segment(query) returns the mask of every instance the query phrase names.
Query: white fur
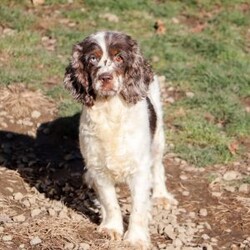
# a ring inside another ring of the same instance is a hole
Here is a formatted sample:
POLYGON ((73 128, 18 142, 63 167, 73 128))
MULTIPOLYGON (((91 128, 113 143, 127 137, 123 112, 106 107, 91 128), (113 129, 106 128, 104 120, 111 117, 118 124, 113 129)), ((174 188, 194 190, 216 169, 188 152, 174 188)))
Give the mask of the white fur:
MULTIPOLYGON (((92 183, 98 195, 101 204, 102 218, 100 229, 108 231, 112 235, 123 235, 124 231, 121 213, 115 191, 115 183, 124 182, 128 184, 131 191, 132 201, 132 208, 128 230, 125 235, 125 239, 134 244, 140 244, 144 249, 148 248, 150 241, 148 226, 150 217, 150 191, 153 187, 153 198, 173 198, 167 191, 165 184, 164 168, 162 162, 164 147, 164 136, 162 114, 160 99, 159 86, 156 76, 150 86, 148 95, 153 105, 157 115, 157 124, 155 133, 153 139, 150 130, 148 105, 146 99, 133 104, 128 104, 118 95, 111 96, 106 98, 97 97, 95 104, 91 107, 83 106, 83 109, 80 122, 80 149, 86 164, 88 181, 92 183)), ((100 32, 95 38, 99 43, 103 51, 103 57, 107 55, 104 38, 104 33, 100 32)), ((103 59, 98 63, 107 70, 108 65, 103 65, 103 59)), ((123 84, 121 78, 118 84, 123 84)))

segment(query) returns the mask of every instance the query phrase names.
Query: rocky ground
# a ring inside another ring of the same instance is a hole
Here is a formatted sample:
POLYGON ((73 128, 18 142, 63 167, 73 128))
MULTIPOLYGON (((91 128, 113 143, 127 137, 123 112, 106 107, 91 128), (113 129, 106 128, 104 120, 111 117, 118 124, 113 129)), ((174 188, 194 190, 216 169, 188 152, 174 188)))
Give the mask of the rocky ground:
MULTIPOLYGON (((93 192, 82 181, 83 165, 77 141, 79 113, 72 117, 57 118, 57 112, 56 105, 37 91, 32 91, 19 84, 14 87, 2 88, 0 99, 0 249, 115 249, 131 249, 122 242, 110 241, 105 235, 98 233, 96 229, 100 220, 99 205, 93 192)), ((153 217, 150 227, 152 243, 152 249, 199 249, 203 250, 218 249, 250 249, 250 156, 246 156, 240 161, 227 165, 218 165, 205 168, 197 168, 190 165, 169 151, 165 156, 165 162, 168 188, 175 196, 179 203, 168 210, 155 206, 152 211, 153 217)), ((130 209, 130 196, 126 187, 118 186, 117 190, 124 217, 124 222, 127 226, 130 209)), ((166 96, 169 100, 172 96, 166 96)))

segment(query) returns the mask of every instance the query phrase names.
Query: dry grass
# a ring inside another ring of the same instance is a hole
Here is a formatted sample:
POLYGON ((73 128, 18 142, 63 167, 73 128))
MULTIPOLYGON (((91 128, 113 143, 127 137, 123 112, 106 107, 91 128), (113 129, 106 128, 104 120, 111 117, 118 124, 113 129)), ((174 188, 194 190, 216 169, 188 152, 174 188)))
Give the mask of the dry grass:
POLYGON ((37 110, 41 113, 48 113, 52 114, 56 109, 55 104, 48 98, 43 95, 39 90, 35 91, 27 90, 26 86, 22 84, 18 84, 14 85, 11 85, 6 88, 0 88, 1 95, 0 98, 0 102, 4 104, 3 110, 8 112, 8 114, 16 118, 20 118, 29 117, 33 110, 37 110))

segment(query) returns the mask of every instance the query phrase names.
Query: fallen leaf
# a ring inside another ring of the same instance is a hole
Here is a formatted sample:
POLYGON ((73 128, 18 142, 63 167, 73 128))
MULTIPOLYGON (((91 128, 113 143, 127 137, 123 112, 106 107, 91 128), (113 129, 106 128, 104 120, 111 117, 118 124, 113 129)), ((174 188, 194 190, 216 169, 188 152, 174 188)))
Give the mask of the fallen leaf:
POLYGON ((156 34, 161 35, 165 34, 166 30, 166 28, 164 22, 161 20, 157 20, 154 25, 154 28, 156 32, 156 34))
POLYGON ((239 148, 239 143, 235 141, 231 143, 228 145, 228 148, 231 154, 234 155, 236 154, 239 148))

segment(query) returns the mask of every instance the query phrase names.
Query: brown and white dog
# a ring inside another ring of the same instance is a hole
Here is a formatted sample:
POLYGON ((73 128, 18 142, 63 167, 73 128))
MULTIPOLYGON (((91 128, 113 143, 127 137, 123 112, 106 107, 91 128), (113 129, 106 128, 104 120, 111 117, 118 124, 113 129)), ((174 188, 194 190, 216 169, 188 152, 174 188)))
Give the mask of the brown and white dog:
POLYGON ((173 201, 173 196, 166 190, 164 168, 162 162, 164 147, 164 136, 162 114, 160 99, 159 84, 149 65, 142 55, 136 41, 129 36, 119 32, 105 31, 93 34, 74 46, 71 61, 66 70, 64 82, 66 88, 71 91, 72 95, 83 104, 83 108, 80 123, 80 149, 86 164, 87 172, 87 179, 92 183, 101 203, 102 220, 100 230, 108 232, 112 238, 119 238, 124 232, 122 216, 115 191, 115 184, 121 182, 127 183, 131 191, 132 201, 132 209, 128 229, 124 237, 128 242, 146 249, 150 246, 150 239, 148 226, 150 217, 150 193, 152 187, 152 197, 167 203, 173 201))

